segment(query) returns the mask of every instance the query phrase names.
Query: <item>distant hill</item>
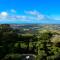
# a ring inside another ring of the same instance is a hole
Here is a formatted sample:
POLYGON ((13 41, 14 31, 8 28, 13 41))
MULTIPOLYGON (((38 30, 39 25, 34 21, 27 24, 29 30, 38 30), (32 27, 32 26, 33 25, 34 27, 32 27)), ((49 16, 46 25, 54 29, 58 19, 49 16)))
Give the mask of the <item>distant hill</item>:
POLYGON ((19 24, 21 25, 17 24, 10 24, 11 27, 15 29, 25 28, 28 29, 51 29, 56 30, 60 30, 60 24, 19 24))
POLYGON ((34 33, 38 30, 60 30, 60 24, 19 24, 21 25, 17 24, 10 24, 11 28, 15 29, 20 30, 20 33, 24 32, 25 33, 34 33))
MULTIPOLYGON (((60 31, 60 24, 10 24, 9 25, 14 31, 15 29, 17 33, 34 33, 38 30, 54 30, 52 31, 56 30, 60 31)), ((0 27, 2 25, 6 25, 7 27, 8 24, 0 24, 0 27)), ((8 27, 8 29, 9 29, 9 28, 8 27)))

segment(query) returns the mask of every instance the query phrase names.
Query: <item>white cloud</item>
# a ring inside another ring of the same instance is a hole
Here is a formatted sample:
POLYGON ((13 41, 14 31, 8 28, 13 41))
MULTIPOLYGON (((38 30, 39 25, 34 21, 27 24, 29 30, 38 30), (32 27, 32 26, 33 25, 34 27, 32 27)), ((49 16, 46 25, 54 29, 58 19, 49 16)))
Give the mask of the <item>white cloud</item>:
MULTIPOLYGON (((42 14, 38 11, 35 10, 31 11, 25 11, 25 14, 21 15, 22 14, 12 14, 5 12, 1 12, 0 15, 0 21, 1 19, 10 20, 18 20, 27 21, 31 21, 29 22, 36 20, 34 21, 38 20, 36 21, 43 20, 51 20, 52 18, 43 14, 42 14)), ((18 12, 16 10, 12 9, 11 8, 11 12, 16 13, 14 12, 18 12)))
POLYGON ((0 19, 6 19, 8 17, 8 13, 6 12, 1 12, 0 15, 0 19))
POLYGON ((4 17, 8 16, 8 13, 6 12, 1 12, 0 15, 4 17))
POLYGON ((16 13, 16 10, 14 9, 9 10, 13 13, 16 13))
POLYGON ((38 15, 40 13, 38 11, 34 10, 32 11, 25 11, 26 14, 34 15, 38 15))
POLYGON ((17 19, 22 20, 26 20, 27 17, 23 15, 18 15, 14 17, 17 19))
MULTIPOLYGON (((31 11, 25 11, 25 16, 24 14, 22 15, 18 14, 20 15, 14 14, 12 15, 6 12, 1 12, 0 15, 0 19, 3 19, 10 20, 8 19, 13 20, 32 20, 30 21, 35 20, 46 20, 47 19, 46 16, 35 10, 31 11)), ((12 9, 11 12, 16 12, 16 11, 12 9)))
MULTIPOLYGON (((48 17, 35 10, 31 11, 25 11, 25 15, 14 15, 13 13, 13 16, 9 16, 8 19, 14 20, 12 19, 19 20, 32 20, 30 21, 35 20, 43 20, 50 19, 48 17), (26 14, 27 14, 27 15, 26 16, 26 14)), ((14 10, 11 11, 14 12, 14 10)))
POLYGON ((24 13, 28 13, 26 14, 31 15, 35 17, 37 21, 38 20, 42 20, 45 19, 45 15, 44 15, 39 12, 35 10, 33 11, 27 11, 24 13))
POLYGON ((41 20, 45 19, 45 16, 41 14, 42 15, 37 15, 37 20, 41 20))

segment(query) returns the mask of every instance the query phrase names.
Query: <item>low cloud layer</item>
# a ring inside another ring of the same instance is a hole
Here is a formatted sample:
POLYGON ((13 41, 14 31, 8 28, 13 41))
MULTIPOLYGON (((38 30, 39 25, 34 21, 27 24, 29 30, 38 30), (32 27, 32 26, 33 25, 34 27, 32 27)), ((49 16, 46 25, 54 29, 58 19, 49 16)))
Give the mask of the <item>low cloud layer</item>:
POLYGON ((34 16, 36 19, 37 20, 44 20, 45 18, 45 16, 39 12, 35 10, 33 11, 27 11, 25 12, 26 14, 34 16))
POLYGON ((16 15, 17 11, 13 9, 9 10, 12 11, 10 12, 14 14, 12 15, 8 12, 5 11, 1 12, 0 13, 0 20, 4 20, 2 19, 9 20, 16 20, 27 21, 31 21, 29 22, 35 21, 48 20, 58 20, 56 19, 55 19, 43 14, 38 11, 35 10, 31 11, 24 11, 24 14, 20 15, 22 14, 17 14, 16 15))

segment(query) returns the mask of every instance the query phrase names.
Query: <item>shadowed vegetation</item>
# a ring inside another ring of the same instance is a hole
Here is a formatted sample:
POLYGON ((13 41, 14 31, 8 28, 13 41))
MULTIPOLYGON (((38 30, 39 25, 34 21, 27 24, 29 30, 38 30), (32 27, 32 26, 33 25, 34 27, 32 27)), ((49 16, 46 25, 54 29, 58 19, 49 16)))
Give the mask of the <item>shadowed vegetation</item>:
POLYGON ((16 30, 18 29, 13 29, 10 25, 6 24, 2 24, 1 26, 0 24, 0 60, 20 60, 21 59, 21 55, 24 54, 32 54, 36 56, 36 58, 34 59, 39 60, 56 60, 60 59, 59 56, 60 58, 60 33, 57 33, 60 31, 57 32, 53 30, 46 30, 48 29, 44 30, 37 30, 33 31, 36 33, 31 32, 33 33, 26 32, 28 33, 21 34, 20 31, 20 29, 16 30))

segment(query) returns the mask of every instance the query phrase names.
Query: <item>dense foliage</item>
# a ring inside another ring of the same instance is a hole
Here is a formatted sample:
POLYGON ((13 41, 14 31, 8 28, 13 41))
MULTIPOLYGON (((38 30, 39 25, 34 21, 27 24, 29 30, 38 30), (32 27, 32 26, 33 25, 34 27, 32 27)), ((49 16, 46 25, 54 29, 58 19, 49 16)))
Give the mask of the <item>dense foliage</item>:
POLYGON ((11 25, 5 24, 2 25, 0 25, 0 60, 21 60, 21 55, 24 54, 33 54, 34 55, 36 60, 59 60, 60 58, 60 43, 59 45, 60 41, 60 37, 59 39, 60 35, 60 34, 55 31, 56 32, 52 31, 46 30, 39 31, 41 30, 37 31, 35 32, 37 33, 31 34, 27 33, 29 34, 21 34, 16 32, 20 30, 18 30, 14 29, 9 26, 11 25))

